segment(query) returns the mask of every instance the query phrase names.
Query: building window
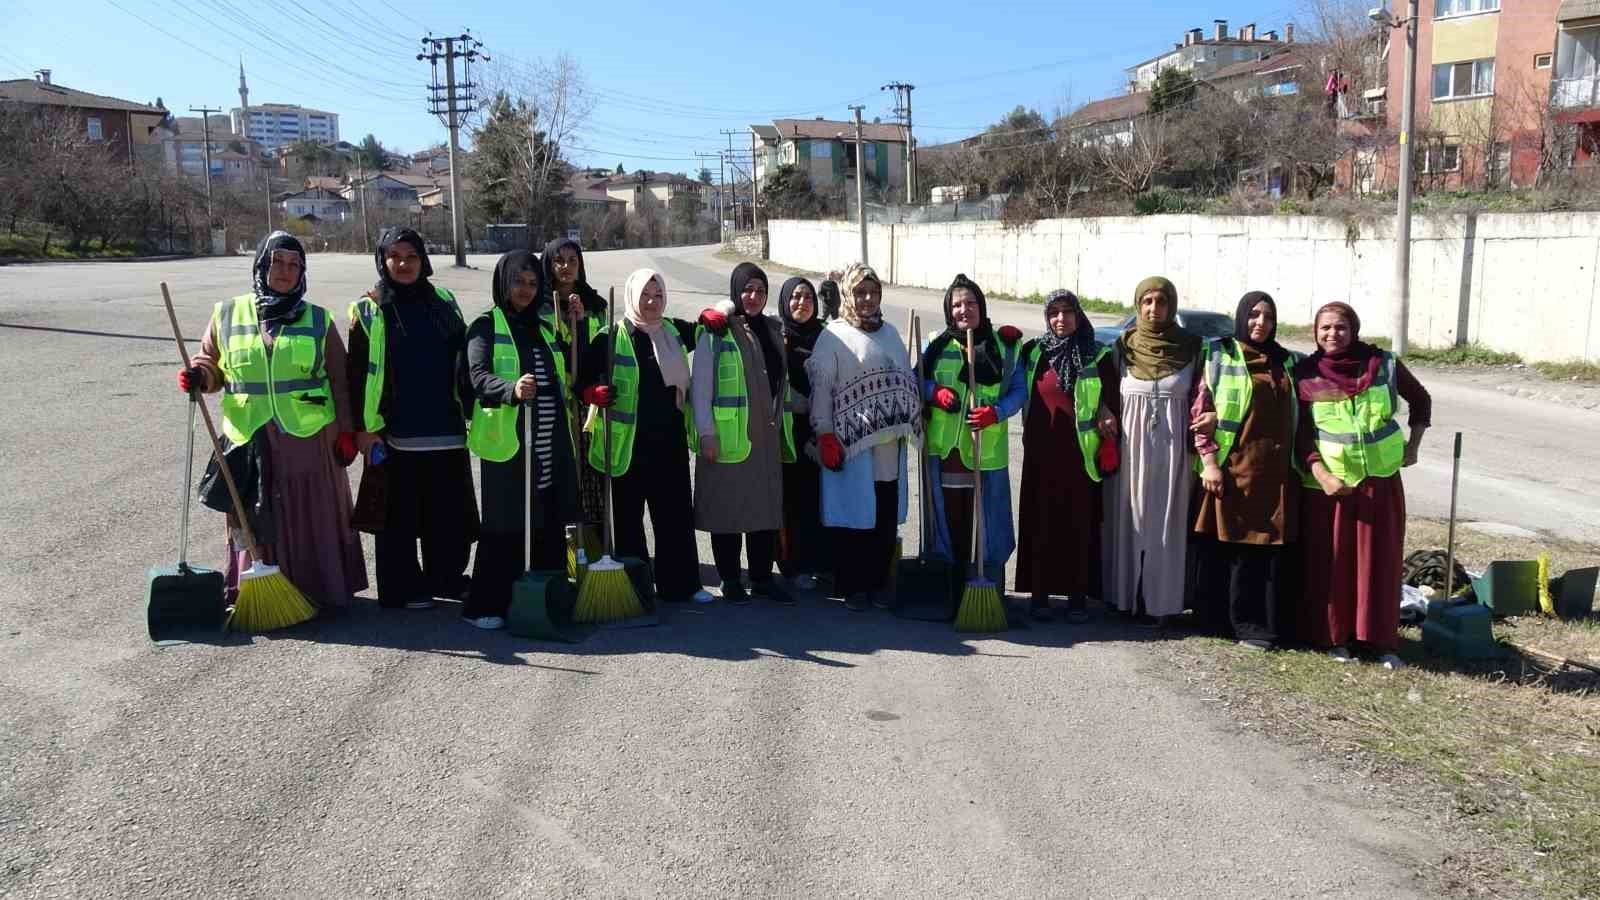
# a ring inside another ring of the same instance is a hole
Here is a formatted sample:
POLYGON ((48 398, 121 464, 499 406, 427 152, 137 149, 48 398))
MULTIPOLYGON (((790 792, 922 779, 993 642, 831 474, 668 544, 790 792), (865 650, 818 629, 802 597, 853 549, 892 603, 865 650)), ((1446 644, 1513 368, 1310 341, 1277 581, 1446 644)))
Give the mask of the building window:
POLYGON ((1436 174, 1460 171, 1460 149, 1458 145, 1447 144, 1440 146, 1432 146, 1424 149, 1422 164, 1422 174, 1436 174))
POLYGON ((1435 19, 1497 10, 1501 7, 1499 0, 1435 0, 1435 19))
POLYGON ((88 137, 92 140, 103 140, 103 133, 102 120, 98 117, 86 117, 86 128, 88 137))
POLYGON ((1597 62, 1600 58, 1600 26, 1577 29, 1559 29, 1554 76, 1559 79, 1592 78, 1597 75, 1597 62))
POLYGON ((1534 56, 1534 67, 1537 69, 1548 69, 1552 67, 1553 57, 1552 53, 1541 53, 1534 56))
POLYGON ((1494 59, 1438 64, 1433 66, 1432 79, 1432 99, 1438 100, 1491 95, 1494 90, 1494 59))
POLYGON ((810 150, 812 158, 831 158, 833 146, 831 141, 812 141, 810 144, 810 150))

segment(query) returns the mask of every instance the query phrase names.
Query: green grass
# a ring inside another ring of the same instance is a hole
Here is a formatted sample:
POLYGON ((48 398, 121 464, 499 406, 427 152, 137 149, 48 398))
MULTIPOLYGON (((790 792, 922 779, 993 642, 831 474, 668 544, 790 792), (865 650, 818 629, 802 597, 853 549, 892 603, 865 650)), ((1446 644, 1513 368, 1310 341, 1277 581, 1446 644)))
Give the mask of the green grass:
MULTIPOLYGON (((1133 312, 1132 306, 1090 297, 1080 297, 1079 301, 1084 311, 1090 313, 1127 315, 1133 312)), ((1024 296, 1019 296, 997 291, 986 292, 986 298, 1038 305, 1043 305, 1048 295, 1037 292, 1024 296)))
POLYGON ((1600 383, 1600 364, 1576 361, 1534 363, 1533 367, 1546 377, 1555 380, 1600 383))
POLYGON ((74 253, 68 249, 66 239, 60 235, 52 235, 48 254, 42 253, 43 233, 25 226, 16 233, 0 233, 0 257, 7 257, 27 259, 59 259, 66 260, 100 258, 128 258, 138 255, 134 246, 127 243, 114 244, 105 248, 87 249, 83 252, 74 253))
POLYGON ((1502 353, 1474 343, 1442 348, 1418 347, 1411 348, 1405 357, 1406 361, 1436 365, 1455 366, 1505 366, 1523 363, 1521 357, 1514 353, 1502 353))

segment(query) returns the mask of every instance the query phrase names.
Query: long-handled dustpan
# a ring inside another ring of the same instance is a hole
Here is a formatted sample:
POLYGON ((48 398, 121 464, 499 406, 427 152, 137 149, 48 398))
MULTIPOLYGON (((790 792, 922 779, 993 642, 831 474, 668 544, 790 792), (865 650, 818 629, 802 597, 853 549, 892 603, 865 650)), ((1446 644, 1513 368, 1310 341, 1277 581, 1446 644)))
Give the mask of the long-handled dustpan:
POLYGON ((151 640, 161 644, 214 640, 223 632, 225 623, 225 577, 220 571, 190 566, 187 559, 193 471, 195 422, 198 397, 191 396, 188 401, 185 466, 179 492, 180 506, 179 545, 177 563, 171 567, 153 567, 148 571, 146 591, 147 626, 151 640))
MULTIPOLYGON (((955 611, 950 594, 950 562, 930 556, 935 513, 932 494, 931 475, 925 446, 913 444, 909 450, 915 454, 918 500, 918 548, 916 557, 901 558, 898 552, 895 559, 893 613, 899 617, 923 621, 951 621, 955 611)), ((911 365, 920 386, 922 336, 919 316, 913 311, 909 325, 911 365)))
POLYGON ((533 524, 532 420, 535 407, 532 401, 525 403, 522 413, 523 423, 523 438, 521 451, 524 459, 525 526, 524 531, 524 574, 513 583, 511 601, 507 617, 508 630, 515 636, 539 640, 576 644, 583 639, 582 631, 572 625, 572 613, 575 597, 572 585, 565 571, 533 571, 531 555, 533 524))

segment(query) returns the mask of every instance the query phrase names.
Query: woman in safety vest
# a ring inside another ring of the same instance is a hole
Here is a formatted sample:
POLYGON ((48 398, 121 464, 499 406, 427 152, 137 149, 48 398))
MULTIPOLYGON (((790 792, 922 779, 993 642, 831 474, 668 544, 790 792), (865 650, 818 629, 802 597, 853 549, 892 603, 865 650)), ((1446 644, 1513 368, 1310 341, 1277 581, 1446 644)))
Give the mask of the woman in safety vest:
POLYGON ((974 471, 981 473, 985 528, 985 567, 998 581, 1015 546, 1010 499, 1008 419, 1020 411, 1028 393, 1020 360, 1021 332, 1012 326, 993 329, 987 314, 986 299, 980 287, 961 273, 953 280, 944 297, 945 330, 930 340, 923 352, 921 376, 928 417, 925 444, 930 460, 930 482, 940 488, 932 492, 935 517, 935 554, 951 562, 951 614, 967 580, 972 546, 974 471), (977 398, 968 398, 968 365, 975 367, 977 398), (973 458, 973 431, 981 430, 981 459, 973 458), (966 358, 966 333, 973 332, 975 361, 966 358))
MULTIPOLYGON (((694 323, 665 317, 667 299, 664 278, 653 269, 641 268, 630 274, 624 286, 624 315, 613 331, 602 329, 586 348, 580 361, 578 389, 585 403, 610 410, 610 463, 615 545, 620 556, 651 560, 657 596, 665 602, 710 602, 712 596, 702 589, 694 529, 689 460, 695 437, 689 393, 690 377, 689 353, 694 346, 694 323), (648 553, 644 525, 646 504, 653 528, 655 555, 648 553)), ((601 415, 591 414, 587 426, 591 439, 584 467, 604 473, 606 462, 601 415)))
POLYGON ((488 630, 503 628, 514 582, 523 572, 526 519, 524 427, 531 427, 534 483, 532 561, 535 570, 559 570, 565 567, 564 525, 577 511, 576 474, 564 408, 567 378, 557 342, 537 312, 542 283, 539 260, 525 249, 505 253, 496 264, 492 286, 493 307, 473 321, 467 332, 466 357, 475 400, 466 445, 479 459, 483 521, 473 568, 472 587, 461 614, 474 626, 488 630))
POLYGON ((1294 368, 1299 407, 1296 451, 1308 473, 1302 498, 1302 558, 1305 601, 1298 614, 1303 638, 1340 661, 1349 661, 1352 640, 1377 653, 1386 669, 1404 666, 1397 654, 1402 558, 1406 521, 1405 500, 1400 469, 1415 463, 1422 438, 1431 421, 1431 398, 1426 390, 1394 355, 1359 340, 1360 320, 1350 305, 1334 302, 1320 307, 1313 324, 1318 350, 1294 368), (1409 409, 1409 438, 1403 435, 1396 418, 1401 398, 1409 409))
POLYGON ((459 598, 467 588, 465 570, 479 526, 466 443, 466 424, 473 398, 465 367, 465 321, 451 292, 430 284, 432 270, 422 237, 410 229, 390 228, 383 233, 374 258, 380 281, 373 290, 350 306, 350 404, 357 422, 357 441, 366 459, 356 506, 358 528, 374 533, 379 604, 386 608, 426 609, 434 606, 434 598, 459 598), (373 449, 382 444, 382 462, 375 462, 373 449))
MULTIPOLYGON (((264 458, 267 482, 258 486, 251 514, 265 563, 276 564, 303 593, 324 609, 352 604, 354 593, 367 587, 366 568, 358 535, 351 527, 352 500, 343 468, 355 459, 356 447, 345 397, 346 349, 326 309, 306 302, 306 255, 297 238, 278 230, 262 241, 254 262, 252 291, 218 303, 202 340, 200 351, 178 378, 182 391, 226 392, 222 401, 223 431, 229 446, 252 445, 264 458)), ((253 564, 249 552, 238 544, 234 514, 229 514, 228 602, 236 598, 238 574, 253 564)))
POLYGON ((1188 513, 1192 486, 1192 410, 1198 387, 1199 339, 1177 324, 1178 297, 1175 286, 1163 277, 1142 280, 1135 291, 1136 321, 1113 345, 1120 379, 1121 413, 1120 468, 1105 481, 1104 592, 1126 614, 1144 613, 1146 627, 1158 627, 1185 608, 1186 548, 1192 519, 1188 513))
POLYGON ((781 460, 794 458, 792 412, 786 409, 787 379, 780 323, 764 313, 768 298, 768 277, 757 265, 747 262, 737 265, 730 278, 730 300, 703 312, 693 360, 691 396, 700 450, 695 469, 695 527, 710 534, 724 599, 737 604, 749 603, 739 570, 741 534, 748 557, 752 591, 781 603, 794 603, 791 593, 776 586, 772 569, 783 512, 781 460))
POLYGON ((1019 516, 1019 544, 1015 586, 1019 592, 1031 595, 1031 617, 1042 622, 1051 619, 1050 596, 1065 597, 1069 623, 1087 622, 1085 597, 1100 594, 1102 497, 1101 447, 1104 441, 1115 441, 1120 398, 1117 371, 1107 347, 1096 340, 1092 325, 1073 292, 1057 289, 1047 297, 1044 313, 1047 330, 1044 336, 1024 344, 1022 356, 1028 394, 1022 413, 1024 451, 1019 516))
POLYGON ((779 569, 799 591, 816 590, 818 574, 827 568, 828 552, 822 520, 817 441, 810 422, 812 384, 805 367, 826 324, 815 290, 809 280, 798 276, 788 279, 780 289, 777 305, 782 325, 794 425, 795 459, 783 462, 784 523, 780 535, 779 569))
POLYGON ((888 608, 887 584, 896 549, 896 533, 907 512, 906 447, 920 432, 922 406, 917 378, 907 359, 907 349, 896 329, 884 320, 881 310, 882 285, 875 271, 856 262, 841 276, 841 320, 828 324, 807 364, 813 390, 810 410, 822 464, 821 493, 822 522, 829 528, 836 589, 851 610, 862 611, 871 605, 888 608))
POLYGON ((1243 647, 1270 650, 1282 634, 1280 610, 1286 573, 1284 546, 1297 540, 1301 484, 1292 460, 1298 405, 1294 390, 1292 354, 1275 340, 1277 321, 1274 298, 1254 290, 1241 297, 1235 314, 1235 336, 1208 341, 1204 348, 1196 413, 1195 447, 1201 479, 1194 489, 1195 606, 1199 614, 1219 628, 1230 630, 1243 647))
MULTIPOLYGON (((541 304, 541 314, 554 335, 569 350, 574 344, 580 353, 605 325, 607 302, 588 282, 580 243, 562 236, 546 244, 542 260, 548 294, 541 304)), ((578 468, 578 491, 581 503, 580 513, 572 521, 583 526, 584 538, 590 549, 597 549, 605 510, 605 486, 603 477, 592 467, 584 465, 578 468)), ((578 459, 586 459, 590 452, 591 433, 581 428, 590 409, 579 396, 573 395, 567 399, 569 419, 578 422, 576 454, 578 459)))

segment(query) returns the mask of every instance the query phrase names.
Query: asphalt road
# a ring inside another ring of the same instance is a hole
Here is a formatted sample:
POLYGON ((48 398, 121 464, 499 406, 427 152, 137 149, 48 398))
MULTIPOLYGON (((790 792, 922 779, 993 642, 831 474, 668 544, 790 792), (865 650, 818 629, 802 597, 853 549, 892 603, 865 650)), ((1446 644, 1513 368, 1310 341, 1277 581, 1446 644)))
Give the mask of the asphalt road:
MULTIPOLYGON (((188 333, 199 335, 213 301, 247 289, 247 260, 0 268, 0 674, 0 895, 15 896, 892 896, 1413 896, 1426 889, 1413 873, 1445 854, 1408 810, 1387 810, 1302 758, 1246 732, 1161 676, 1162 643, 1111 624, 1036 627, 978 640, 809 597, 796 606, 672 608, 659 628, 605 631, 575 648, 544 645, 465 627, 452 604, 421 612, 358 611, 270 636, 157 649, 145 640, 141 599, 146 567, 173 562, 183 410, 156 282, 172 284, 188 333)), ((1574 450, 1594 434, 1596 422, 1486 397, 1502 435, 1552 423, 1522 481, 1495 474, 1521 502, 1493 516, 1594 535, 1597 514, 1578 497, 1554 506, 1564 490, 1597 495, 1574 450)), ((589 255, 590 280, 604 289, 646 258, 666 275, 673 312, 687 315, 725 291, 727 263, 694 249, 589 255)), ((314 255, 308 267, 313 299, 337 310, 373 280, 370 259, 314 255)), ((438 271, 469 313, 487 306, 490 259, 473 259, 478 271, 438 271)), ((214 515, 197 511, 194 560, 219 561, 222 535, 214 515)), ((938 318, 936 295, 894 289, 888 302, 897 325, 912 306, 938 318)), ((1446 378, 1431 378, 1439 426, 1466 419, 1446 378)), ((1433 441, 1412 507, 1438 502, 1430 475, 1449 454, 1433 441)), ((1038 309, 997 303, 995 318, 1031 327, 1038 309)))

